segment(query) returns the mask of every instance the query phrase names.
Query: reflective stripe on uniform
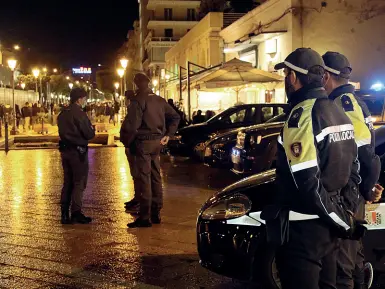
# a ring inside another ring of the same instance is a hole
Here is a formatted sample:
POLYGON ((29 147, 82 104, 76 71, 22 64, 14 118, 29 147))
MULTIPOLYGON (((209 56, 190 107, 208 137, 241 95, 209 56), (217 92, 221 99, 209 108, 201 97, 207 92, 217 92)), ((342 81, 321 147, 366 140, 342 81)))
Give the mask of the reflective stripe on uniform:
POLYGON ((327 127, 322 130, 316 137, 317 142, 320 142, 325 139, 324 138, 330 134, 335 133, 343 132, 348 131, 354 131, 354 128, 352 124, 343 124, 345 125, 340 125, 327 127))
POLYGON ((298 72, 302 73, 306 75, 308 74, 308 70, 306 70, 295 65, 287 61, 284 61, 284 64, 288 67, 298 72))
POLYGON ((365 139, 361 140, 356 140, 357 147, 360 147, 366 145, 370 145, 371 143, 371 139, 365 139))
POLYGON ((371 123, 373 119, 372 118, 370 115, 369 117, 368 117, 364 119, 365 121, 365 123, 371 123))
POLYGON ((310 168, 319 166, 318 165, 318 163, 317 159, 312 160, 308 161, 307 161, 293 165, 291 167, 293 173, 299 171, 310 168))
POLYGON ((282 137, 283 136, 279 135, 277 140, 279 144, 280 143, 282 146, 283 144, 282 137))

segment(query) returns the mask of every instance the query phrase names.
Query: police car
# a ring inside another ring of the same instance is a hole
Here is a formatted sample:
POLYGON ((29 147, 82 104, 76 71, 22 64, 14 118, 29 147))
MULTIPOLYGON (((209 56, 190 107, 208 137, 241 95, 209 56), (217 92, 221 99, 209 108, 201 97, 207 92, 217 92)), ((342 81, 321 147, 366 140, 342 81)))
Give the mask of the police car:
MULTIPOLYGON (((272 202, 274 194, 275 169, 246 178, 225 188, 208 199, 199 212, 197 223, 197 235, 198 249, 201 265, 206 268, 217 273, 236 279, 248 280, 259 284, 265 289, 280 289, 279 280, 274 259, 274 250, 266 244, 264 220, 261 219, 261 212, 265 206, 272 202)), ((375 272, 374 277, 378 278, 385 269, 385 199, 381 199, 381 203, 366 205, 366 218, 368 231, 364 239, 365 254, 366 260, 373 265, 375 272)), ((379 183, 384 186, 385 182, 384 165, 379 183)), ((376 145, 383 145, 378 140, 376 145)), ((380 156, 385 153, 377 151, 380 156)), ((375 139, 385 140, 385 137, 375 139)))

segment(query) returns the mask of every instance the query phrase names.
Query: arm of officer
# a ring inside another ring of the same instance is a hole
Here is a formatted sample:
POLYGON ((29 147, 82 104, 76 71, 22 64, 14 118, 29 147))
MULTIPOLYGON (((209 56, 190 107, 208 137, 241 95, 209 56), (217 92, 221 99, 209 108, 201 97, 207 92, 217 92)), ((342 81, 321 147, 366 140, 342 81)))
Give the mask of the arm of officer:
POLYGON ((178 113, 166 102, 165 103, 165 115, 167 127, 166 128, 166 132, 165 136, 173 136, 176 132, 177 131, 180 120, 180 117, 178 113))
POLYGON ((85 113, 82 113, 82 114, 78 122, 78 127, 81 133, 86 140, 90 140, 94 138, 95 136, 95 131, 89 119, 85 113))
POLYGON ((358 156, 360 163, 360 173, 362 180, 359 187, 361 195, 362 194, 366 201, 373 201, 373 189, 377 183, 380 175, 381 169, 381 165, 379 157, 374 153, 374 148, 369 145, 363 145, 358 148, 358 156))
POLYGON ((127 114, 123 122, 120 133, 122 143, 128 148, 135 138, 137 131, 140 127, 142 123, 143 112, 142 108, 140 104, 137 100, 131 100, 129 105, 128 108, 127 114))

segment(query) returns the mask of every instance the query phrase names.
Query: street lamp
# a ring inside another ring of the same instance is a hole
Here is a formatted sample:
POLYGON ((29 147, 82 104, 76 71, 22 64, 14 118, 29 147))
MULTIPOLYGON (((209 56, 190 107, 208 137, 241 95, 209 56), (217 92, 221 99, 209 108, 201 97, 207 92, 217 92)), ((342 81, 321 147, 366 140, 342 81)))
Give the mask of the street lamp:
POLYGON ((70 83, 68 84, 70 89, 71 91, 73 87, 73 83, 70 83))
POLYGON ((32 72, 36 80, 36 93, 38 93, 38 79, 40 74, 40 70, 38 69, 33 69, 33 70, 32 72))
POLYGON ((121 59, 120 60, 121 65, 124 70, 124 88, 125 92, 127 90, 126 79, 126 71, 128 64, 129 61, 127 60, 129 59, 123 58, 121 59))
POLYGON ((43 72, 47 73, 45 72, 47 72, 47 68, 45 66, 43 69, 43 72))
POLYGON ((158 80, 157 79, 153 79, 152 83, 155 88, 158 84, 158 80))
POLYGON ((121 68, 117 69, 117 72, 120 78, 121 78, 121 83, 122 81, 121 86, 121 95, 123 95, 123 77, 125 74, 125 70, 121 68))
POLYGON ((21 87, 24 91, 26 84, 25 83, 21 83, 21 87))
POLYGON ((16 44, 15 46, 14 44, 14 50, 20 50, 20 46, 16 44))
POLYGON ((53 70, 53 73, 57 73, 58 71, 55 67, 53 70))
POLYGON ((116 81, 114 85, 116 90, 120 89, 119 88, 119 83, 117 82, 116 81))
POLYGON ((13 127, 11 132, 14 136, 16 133, 16 117, 15 104, 14 81, 14 71, 16 67, 17 63, 17 61, 16 60, 11 58, 11 59, 8 60, 8 65, 12 72, 12 79, 11 77, 12 85, 12 89, 13 107, 13 127))
POLYGON ((71 78, 68 76, 66 76, 66 80, 69 80, 71 78))

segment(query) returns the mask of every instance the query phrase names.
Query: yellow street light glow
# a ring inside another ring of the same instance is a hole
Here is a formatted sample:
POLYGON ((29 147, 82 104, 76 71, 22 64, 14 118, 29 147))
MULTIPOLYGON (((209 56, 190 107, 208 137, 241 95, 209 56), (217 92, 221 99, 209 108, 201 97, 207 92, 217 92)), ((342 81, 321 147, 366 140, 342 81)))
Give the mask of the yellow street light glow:
POLYGON ((68 76, 66 76, 66 79, 69 80, 71 78, 68 76))
POLYGON ((78 81, 76 81, 77 86, 80 82, 78 81))
POLYGON ((40 71, 39 69, 33 69, 32 74, 33 72, 34 77, 37 78, 39 77, 40 71))
POLYGON ((57 73, 58 71, 55 67, 53 70, 54 73, 57 73))
POLYGON ((45 66, 43 69, 44 72, 47 72, 47 68, 45 66))
POLYGON ((24 91, 26 84, 25 83, 21 83, 21 87, 24 91))
POLYGON ((128 59, 124 58, 123 58, 121 59, 120 60, 121 65, 125 71, 126 67, 127 69, 128 63, 128 59))
POLYGON ((122 78, 123 77, 125 72, 124 69, 120 68, 116 70, 118 71, 117 72, 120 78, 122 78))
POLYGON ((73 83, 70 83, 68 84, 70 89, 72 90, 73 86, 73 83))
POLYGON ((158 80, 156 79, 155 78, 152 82, 154 87, 156 87, 158 84, 158 80))
POLYGON ((17 60, 13 59, 9 59, 8 61, 8 65, 11 70, 14 71, 16 67, 17 63, 17 60))
POLYGON ((115 82, 114 85, 116 89, 119 89, 119 85, 120 86, 118 82, 115 82))
POLYGON ((14 45, 14 49, 16 50, 20 50, 20 46, 18 45, 14 45))

